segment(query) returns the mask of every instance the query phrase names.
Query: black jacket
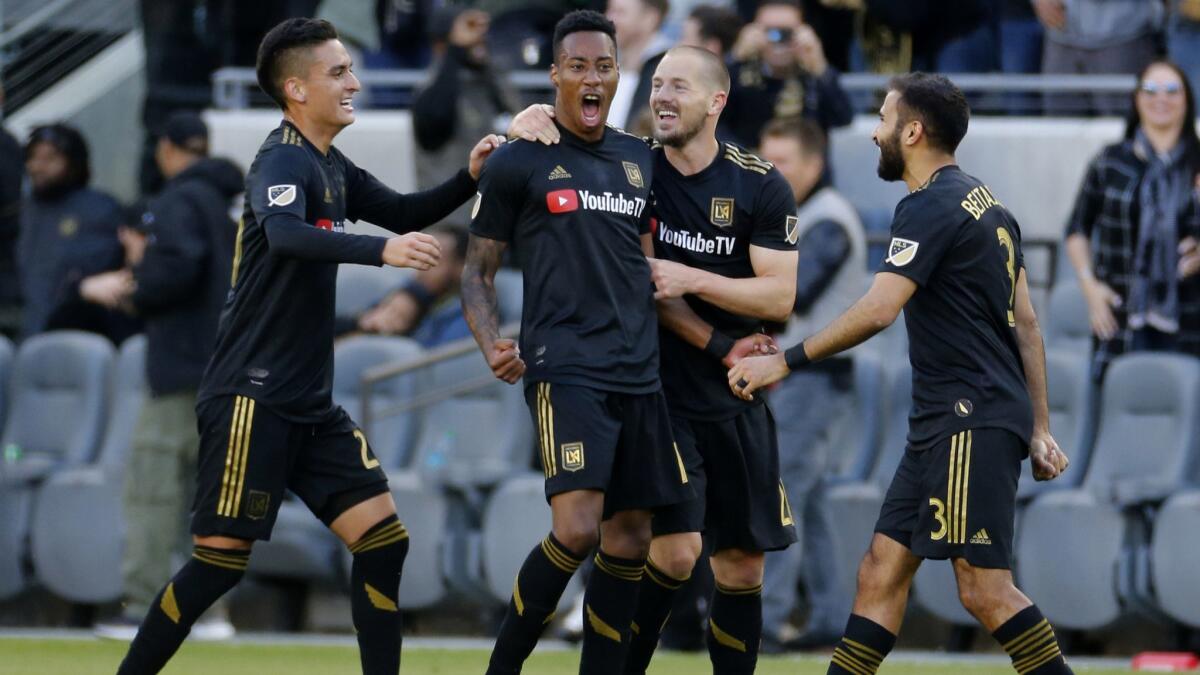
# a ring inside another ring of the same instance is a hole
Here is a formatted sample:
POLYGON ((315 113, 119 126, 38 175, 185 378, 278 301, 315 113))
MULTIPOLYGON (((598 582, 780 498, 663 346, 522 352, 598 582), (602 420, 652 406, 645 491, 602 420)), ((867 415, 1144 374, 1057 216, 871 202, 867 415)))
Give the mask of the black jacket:
POLYGON ((229 289, 237 227, 229 215, 233 197, 243 190, 243 175, 235 165, 224 159, 203 159, 166 183, 163 191, 150 202, 141 222, 148 236, 144 258, 133 270, 137 286, 131 302, 146 322, 147 346, 147 381, 154 396, 197 389, 213 348, 219 316, 229 289))

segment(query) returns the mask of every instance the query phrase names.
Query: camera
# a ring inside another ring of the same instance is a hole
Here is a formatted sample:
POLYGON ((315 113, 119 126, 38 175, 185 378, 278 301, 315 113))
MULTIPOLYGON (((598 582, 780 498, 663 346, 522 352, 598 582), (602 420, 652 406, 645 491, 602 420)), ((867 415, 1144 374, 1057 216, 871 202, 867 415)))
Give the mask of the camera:
POLYGON ((785 44, 791 42, 793 35, 793 30, 784 28, 770 28, 765 31, 767 40, 769 43, 776 44, 785 44))

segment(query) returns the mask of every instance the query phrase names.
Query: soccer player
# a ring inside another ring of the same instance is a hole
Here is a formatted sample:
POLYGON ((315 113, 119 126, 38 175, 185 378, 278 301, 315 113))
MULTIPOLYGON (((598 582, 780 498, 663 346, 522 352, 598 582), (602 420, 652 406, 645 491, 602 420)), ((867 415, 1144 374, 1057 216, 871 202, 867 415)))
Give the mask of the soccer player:
POLYGON ((915 73, 892 79, 873 138, 880 149, 879 176, 887 181, 903 180, 911 192, 896 206, 889 252, 866 295, 824 329, 781 354, 743 359, 728 372, 729 387, 744 398, 811 362, 830 357, 864 341, 893 322, 901 310, 905 310, 913 377, 908 446, 885 498, 870 547, 859 568, 857 597, 843 636, 832 657, 829 673, 860 675, 874 673, 893 646, 901 626, 911 581, 923 559, 952 559, 962 605, 998 640, 1021 675, 1070 674, 1052 628, 1035 605, 1014 586, 1011 571, 1015 498, 1021 463, 1028 454, 1038 480, 1054 479, 1069 465, 1050 433, 1043 343, 1029 295, 1017 222, 987 186, 955 165, 954 152, 968 129, 969 107, 961 91, 943 76, 915 73))
MULTIPOLYGON (((737 342, 764 345, 763 320, 786 320, 794 301, 797 261, 794 198, 786 180, 770 164, 732 144, 719 142, 714 135, 730 83, 725 65, 708 50, 683 45, 667 52, 653 75, 650 102, 656 140, 652 189, 654 203, 652 276, 659 300, 661 373, 671 413, 671 428, 698 496, 688 502, 657 509, 626 673, 645 673, 677 591, 688 579, 701 551, 701 530, 708 536, 714 552, 710 560, 717 586, 705 635, 715 673, 748 673, 754 671, 761 634, 761 591, 764 551, 783 548, 796 541, 791 512, 781 482, 774 420, 763 400, 745 401, 728 393, 725 370, 746 352, 737 342)), ((522 136, 543 137, 547 131, 537 105, 518 116, 513 131, 522 136)))
POLYGON ((197 493, 191 527, 195 544, 192 557, 155 598, 118 672, 122 675, 157 674, 182 643, 196 618, 240 580, 247 566, 253 541, 268 538, 286 489, 293 491, 352 551, 351 604, 364 674, 393 675, 400 669, 401 628, 397 600, 402 565, 408 549, 408 534, 398 519, 385 477, 363 434, 331 397, 335 282, 338 262, 428 269, 439 262, 436 238, 414 230, 438 221, 470 197, 485 157, 504 140, 490 135, 473 147, 468 169, 428 192, 403 196, 386 187, 331 146, 333 138, 354 120, 353 98, 360 88, 349 56, 332 25, 319 19, 289 19, 269 31, 260 44, 257 62, 258 83, 284 111, 283 123, 268 135, 247 175, 245 208, 235 244, 230 292, 218 328, 215 352, 201 381, 197 407, 201 438, 197 493), (344 233, 344 221, 366 219, 403 235, 387 238, 344 233))
POLYGON ((580 673, 621 673, 650 538, 651 508, 686 500, 692 493, 682 460, 675 448, 658 371, 657 320, 646 251, 649 247, 648 203, 653 162, 650 148, 641 140, 604 125, 618 80, 614 24, 597 12, 582 10, 567 14, 555 27, 551 78, 556 88, 555 109, 562 141, 554 147, 518 140, 503 147, 489 160, 480 180, 462 286, 463 310, 486 360, 497 377, 512 384, 525 375, 526 397, 538 434, 547 497, 552 513, 553 529, 530 553, 519 572, 491 657, 488 674, 518 673, 552 615, 568 580, 599 541, 585 595, 585 624, 580 673), (506 248, 511 245, 525 276, 521 344, 499 337, 494 275, 506 248))

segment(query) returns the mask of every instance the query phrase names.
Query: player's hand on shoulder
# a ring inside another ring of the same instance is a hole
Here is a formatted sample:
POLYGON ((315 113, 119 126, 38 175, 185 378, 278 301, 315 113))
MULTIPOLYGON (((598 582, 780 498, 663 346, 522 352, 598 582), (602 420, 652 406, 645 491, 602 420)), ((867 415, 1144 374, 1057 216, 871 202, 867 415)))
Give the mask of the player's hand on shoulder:
POLYGON ((481 139, 470 152, 468 170, 473 179, 478 180, 485 161, 493 152, 504 144, 506 139, 498 134, 489 134, 481 139))
POLYGON ((1033 477, 1038 481, 1050 480, 1056 478, 1069 467, 1069 460, 1066 455, 1059 447, 1054 438, 1048 433, 1035 432, 1031 438, 1029 455, 1032 466, 1033 477))
POLYGON ((438 241, 434 236, 421 232, 411 232, 400 236, 389 238, 385 245, 383 253, 383 264, 395 267, 407 267, 419 270, 428 270, 437 265, 440 260, 441 253, 438 241))
POLYGON ((534 104, 517 114, 512 120, 508 128, 507 133, 509 139, 521 139, 531 142, 540 142, 546 145, 552 145, 558 143, 560 139, 560 134, 554 123, 554 107, 546 104, 534 104))
POLYGON ((722 364, 727 368, 731 368, 746 357, 768 355, 779 353, 778 346, 771 336, 761 333, 755 333, 737 340, 726 356, 722 360, 722 364))
POLYGON ((655 287, 655 299, 665 299, 681 297, 686 294, 695 292, 694 285, 695 280, 698 275, 697 269, 671 261, 654 258, 647 258, 651 271, 651 277, 655 287))
POLYGON ((782 353, 777 353, 772 355, 760 356, 753 356, 742 359, 731 368, 728 373, 728 383, 734 395, 748 401, 753 400, 753 392, 768 386, 786 377, 790 371, 782 353))
POLYGON ((496 377, 510 384, 514 384, 520 380, 526 369, 524 361, 520 357, 520 352, 517 344, 513 339, 501 338, 494 341, 486 356, 489 366, 496 377))

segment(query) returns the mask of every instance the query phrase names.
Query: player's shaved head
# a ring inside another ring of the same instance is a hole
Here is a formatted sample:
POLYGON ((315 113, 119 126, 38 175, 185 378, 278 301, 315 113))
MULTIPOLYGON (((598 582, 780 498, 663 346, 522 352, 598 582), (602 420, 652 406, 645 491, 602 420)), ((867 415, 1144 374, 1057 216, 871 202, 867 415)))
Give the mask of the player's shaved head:
POLYGON ((729 91, 731 84, 730 76, 727 68, 721 59, 707 49, 688 45, 679 45, 668 50, 664 58, 680 57, 692 59, 698 66, 696 73, 698 81, 711 89, 709 91, 729 91))
POLYGON ((282 109, 286 110, 287 98, 283 90, 283 85, 289 77, 305 77, 314 59, 312 48, 331 40, 338 40, 337 31, 331 23, 322 19, 294 18, 283 21, 274 27, 264 37, 257 52, 256 73, 259 85, 282 109))

